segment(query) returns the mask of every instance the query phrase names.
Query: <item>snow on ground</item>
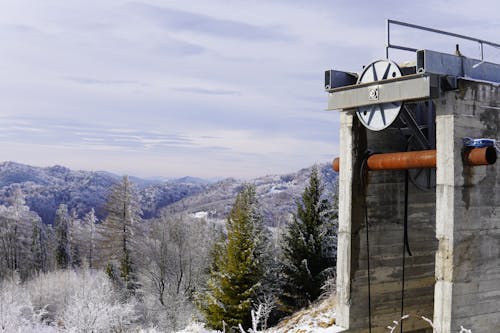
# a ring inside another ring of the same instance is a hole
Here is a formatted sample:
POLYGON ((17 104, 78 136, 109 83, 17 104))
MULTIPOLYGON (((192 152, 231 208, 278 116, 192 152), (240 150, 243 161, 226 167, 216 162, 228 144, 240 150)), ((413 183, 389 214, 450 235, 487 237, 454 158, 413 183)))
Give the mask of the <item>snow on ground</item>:
MULTIPOLYGON (((278 325, 261 333, 336 333, 341 332, 344 330, 335 324, 335 296, 333 295, 315 303, 311 307, 297 312, 290 316, 283 319, 278 325)), ((213 331, 205 328, 204 324, 194 323, 176 333, 217 333, 217 331, 213 331)))
POLYGON ((335 324, 336 320, 335 311, 335 296, 332 295, 315 303, 309 308, 299 311, 284 319, 276 326, 267 330, 266 333, 283 333, 287 332, 292 333, 335 333, 343 331, 343 329, 335 324))
POLYGON ((206 219, 208 216, 208 212, 204 211, 198 211, 200 212, 196 212, 192 214, 192 217, 200 219, 206 219))
POLYGON ((215 331, 207 329, 206 329, 204 324, 200 323, 191 323, 191 324, 186 327, 186 328, 182 330, 177 332, 178 333, 216 333, 219 331, 215 331))

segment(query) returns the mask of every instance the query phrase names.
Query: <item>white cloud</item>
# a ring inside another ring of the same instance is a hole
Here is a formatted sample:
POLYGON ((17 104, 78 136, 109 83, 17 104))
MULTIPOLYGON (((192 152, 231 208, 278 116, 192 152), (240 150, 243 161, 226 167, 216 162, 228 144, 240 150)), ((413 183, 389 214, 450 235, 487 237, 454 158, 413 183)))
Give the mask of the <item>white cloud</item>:
MULTIPOLYGON (((0 85, 2 141, 10 147, 1 153, 5 159, 44 165, 59 163, 76 168, 100 169, 140 175, 247 176, 263 173, 291 171, 334 156, 337 151, 338 114, 325 112, 326 98, 322 86, 323 70, 330 68, 354 71, 384 55, 385 19, 389 17, 495 40, 499 24, 496 14, 500 8, 496 1, 422 1, 402 4, 398 1, 237 1, 215 0, 209 2, 164 0, 149 0, 130 2, 115 0, 98 1, 44 2, 32 0, 3 1, 0 16, 0 51, 2 55, 0 85)), ((442 47, 436 41, 403 30, 394 32, 403 42, 442 47)), ((407 61, 411 54, 393 53, 400 59, 407 61)), ((443 51, 453 47, 454 40, 442 45, 443 51)), ((487 54, 494 55, 497 50, 488 50, 487 54)), ((470 46, 470 53, 476 52, 475 46, 470 46)))

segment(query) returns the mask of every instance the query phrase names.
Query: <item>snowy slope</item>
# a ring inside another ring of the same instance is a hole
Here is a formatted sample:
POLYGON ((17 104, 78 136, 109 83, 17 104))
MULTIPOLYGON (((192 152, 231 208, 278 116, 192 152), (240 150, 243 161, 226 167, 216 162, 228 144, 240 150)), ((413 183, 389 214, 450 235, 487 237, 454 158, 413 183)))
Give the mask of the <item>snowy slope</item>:
MULTIPOLYGON (((305 168, 294 173, 282 175, 270 175, 261 177, 248 181, 228 178, 211 185, 204 190, 194 195, 186 197, 166 207, 165 211, 169 213, 177 213, 217 221, 224 221, 230 210, 237 194, 241 189, 244 183, 255 184, 258 199, 263 211, 265 223, 272 227, 278 227, 284 225, 292 218, 292 214, 296 211, 296 204, 309 180, 311 168, 305 168)), ((324 186, 324 196, 332 199, 335 190, 337 174, 333 172, 329 164, 321 164, 319 167, 324 186)))
MULTIPOLYGON (((342 332, 343 329, 335 324, 335 296, 333 295, 313 304, 308 308, 297 312, 290 316, 285 318, 276 326, 267 330, 258 332, 267 333, 333 333, 342 332)), ((216 333, 218 332, 205 328, 204 324, 198 323, 193 323, 177 333, 216 333)))

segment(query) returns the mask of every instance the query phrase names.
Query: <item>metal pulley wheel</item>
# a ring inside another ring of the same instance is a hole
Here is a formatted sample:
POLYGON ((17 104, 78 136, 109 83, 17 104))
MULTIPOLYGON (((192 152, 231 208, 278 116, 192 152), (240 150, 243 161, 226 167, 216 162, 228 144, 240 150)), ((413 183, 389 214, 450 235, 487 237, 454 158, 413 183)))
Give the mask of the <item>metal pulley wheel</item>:
MULTIPOLYGON (((389 103, 374 104, 358 107, 357 114, 358 118, 366 128, 375 131, 379 131, 384 129, 391 125, 397 118, 401 110, 403 103, 401 102, 393 102, 389 103)), ((365 68, 359 78, 357 83, 360 84, 375 82, 383 80, 396 78, 402 76, 401 70, 397 64, 389 60, 379 60, 372 63, 365 68)), ((368 87, 367 93, 370 101, 374 101, 378 100, 379 95, 378 87, 374 86, 375 87, 368 87)))

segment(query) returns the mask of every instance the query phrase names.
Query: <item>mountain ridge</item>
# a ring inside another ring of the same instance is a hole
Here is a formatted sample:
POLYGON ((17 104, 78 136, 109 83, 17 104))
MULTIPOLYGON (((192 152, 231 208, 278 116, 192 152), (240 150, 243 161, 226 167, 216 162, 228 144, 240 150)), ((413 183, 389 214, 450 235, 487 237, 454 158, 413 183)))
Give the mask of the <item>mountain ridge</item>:
MULTIPOLYGON (((197 216, 201 216, 215 220, 223 220, 227 215, 238 192, 245 183, 254 184, 262 207, 264 217, 270 226, 276 226, 290 219, 295 209, 295 204, 307 182, 311 167, 292 173, 258 177, 251 180, 243 180, 232 178, 226 178, 216 182, 189 176, 166 181, 146 179, 130 176, 129 179, 136 185, 144 218, 151 218, 163 213, 197 216)), ((62 203, 75 210, 78 216, 83 216, 93 207, 99 220, 104 218, 106 213, 104 207, 109 191, 122 177, 106 171, 92 171, 72 170, 64 166, 58 165, 46 167, 37 167, 11 161, 0 162, 0 204, 8 204, 10 195, 15 187, 19 187, 25 195, 27 205, 41 217, 44 223, 52 224, 57 207, 62 203)), ((318 166, 325 185, 326 195, 332 195, 336 181, 336 175, 327 163, 318 166)))

